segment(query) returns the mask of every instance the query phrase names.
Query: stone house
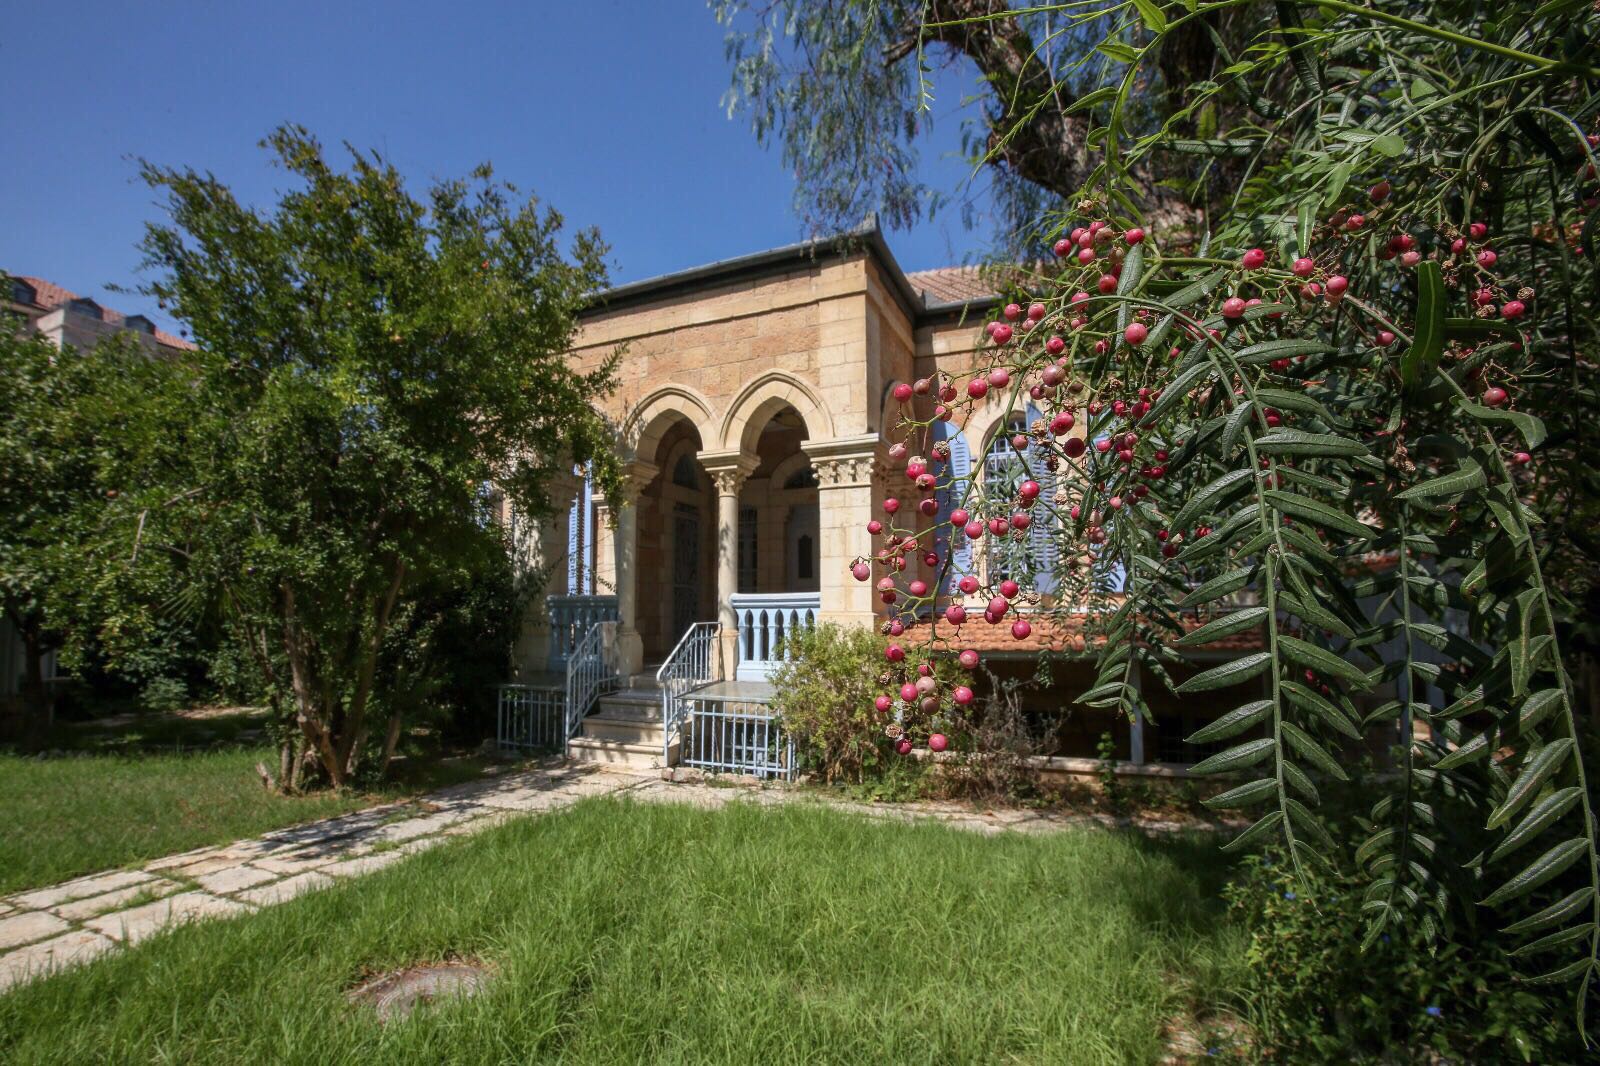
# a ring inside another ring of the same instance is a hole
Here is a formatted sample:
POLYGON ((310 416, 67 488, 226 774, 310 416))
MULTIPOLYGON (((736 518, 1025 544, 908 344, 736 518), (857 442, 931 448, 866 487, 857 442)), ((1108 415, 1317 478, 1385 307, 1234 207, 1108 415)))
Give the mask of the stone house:
MULTIPOLYGON (((547 610, 534 610, 517 652, 518 675, 525 682, 555 684, 595 622, 615 619, 614 669, 622 691, 601 699, 600 721, 571 719, 573 752, 608 761, 672 761, 674 737, 661 737, 656 719, 675 715, 655 690, 654 678, 673 675, 672 656, 691 654, 692 632, 705 637, 696 682, 744 682, 745 715, 755 720, 776 645, 783 631, 817 620, 876 627, 888 618, 871 582, 853 580, 849 564, 877 549, 867 526, 885 497, 919 495, 887 456, 899 412, 891 387, 938 371, 962 379, 979 364, 983 322, 998 298, 975 269, 902 272, 877 228, 870 226, 844 238, 790 245, 614 288, 584 313, 571 357, 587 369, 623 345, 618 387, 602 408, 619 429, 627 472, 626 505, 615 515, 575 477, 565 491, 574 502, 566 514, 519 532, 524 551, 549 575, 547 610)), ((1149 694, 1165 725, 1156 739, 1106 713, 1074 709, 1053 745, 1066 756, 1092 756, 1102 732, 1113 732, 1120 757, 1138 763, 1195 761, 1181 739, 1206 712, 1149 694)), ((976 416, 948 432, 950 473, 959 478, 1007 476, 1005 400, 996 389, 976 416)), ((1042 645, 1072 651, 1073 634, 1042 618, 1032 641, 1017 642, 1007 626, 966 625, 962 640, 1003 671, 1033 676, 1042 645)), ((1046 713, 1088 686, 1089 663, 1058 665, 1056 684, 1029 697, 1046 713)), ((938 538, 961 572, 982 567, 965 538, 938 538)), ((1224 646, 1199 656, 1196 668, 1236 651, 1224 646)), ((1054 551, 1042 526, 1037 551, 1054 551)))

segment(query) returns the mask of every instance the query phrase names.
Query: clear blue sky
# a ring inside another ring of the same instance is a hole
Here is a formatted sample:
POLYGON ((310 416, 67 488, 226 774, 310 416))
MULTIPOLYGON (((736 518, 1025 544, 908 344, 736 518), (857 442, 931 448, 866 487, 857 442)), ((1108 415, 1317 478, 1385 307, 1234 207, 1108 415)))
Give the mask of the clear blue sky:
MULTIPOLYGON (((345 141, 382 150, 413 180, 461 176, 479 161, 563 211, 570 225, 597 225, 612 246, 613 281, 624 282, 791 242, 804 235, 792 208, 793 184, 776 149, 760 148, 742 117, 729 121, 719 101, 728 83, 722 32, 702 0, 585 0, 581 3, 299 2, 92 2, 12 6, 0 38, 0 270, 41 276, 128 313, 145 312, 171 325, 140 297, 106 293, 107 284, 135 284, 142 224, 157 215, 152 193, 136 181, 135 157, 214 172, 247 201, 264 203, 285 183, 256 142, 285 120, 304 124, 329 145, 345 141)), ((982 244, 951 209, 913 233, 890 233, 890 246, 908 271, 957 262, 982 244)), ((975 84, 971 68, 941 75, 934 126, 940 141, 923 149, 930 180, 950 190, 966 179, 970 170, 955 155, 959 127, 952 111, 975 84)))

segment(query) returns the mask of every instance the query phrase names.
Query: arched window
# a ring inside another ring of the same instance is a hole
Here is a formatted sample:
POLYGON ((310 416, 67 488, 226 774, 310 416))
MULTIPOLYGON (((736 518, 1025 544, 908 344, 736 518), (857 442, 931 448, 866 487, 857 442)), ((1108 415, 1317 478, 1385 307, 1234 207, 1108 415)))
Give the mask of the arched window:
POLYGON ((815 551, 813 538, 808 534, 801 534, 797 539, 797 558, 796 563, 797 579, 807 581, 811 580, 815 577, 814 564, 815 551))

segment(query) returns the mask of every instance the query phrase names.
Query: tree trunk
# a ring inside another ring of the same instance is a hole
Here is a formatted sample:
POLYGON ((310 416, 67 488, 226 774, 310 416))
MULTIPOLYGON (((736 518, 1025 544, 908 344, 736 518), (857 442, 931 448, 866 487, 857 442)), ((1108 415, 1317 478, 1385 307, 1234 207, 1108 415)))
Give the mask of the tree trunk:
POLYGON ((386 776, 395 753, 402 728, 401 715, 397 712, 390 715, 388 724, 378 777, 386 776))
POLYGON ((327 724, 333 721, 333 709, 321 696, 312 661, 312 651, 299 624, 292 587, 286 584, 283 588, 284 646, 290 669, 291 683, 295 701, 297 722, 309 748, 316 752, 333 787, 342 789, 346 780, 343 763, 331 740, 327 724))
MULTIPOLYGON (((994 164, 1068 201, 1080 191, 1097 162, 1086 141, 1094 122, 1088 112, 1069 112, 1076 100, 1058 82, 1039 48, 1007 0, 930 0, 904 34, 884 51, 886 64, 901 63, 929 42, 940 43, 965 55, 981 71, 993 97, 985 118, 989 130, 986 143, 994 164)), ((1167 227, 1192 224, 1198 216, 1192 206, 1159 182, 1146 163, 1139 164, 1132 175, 1145 187, 1147 221, 1167 227)))
POLYGON ((337 750, 345 774, 353 773, 366 737, 366 711, 374 681, 379 656, 391 613, 406 572, 405 563, 396 563, 391 582, 385 594, 374 604, 372 631, 362 653, 358 669, 356 689, 352 695, 342 734, 338 737, 337 750))
POLYGON ((25 673, 21 691, 22 700, 32 728, 42 728, 51 725, 53 701, 43 676, 43 659, 47 654, 37 618, 30 617, 23 620, 18 630, 24 646, 25 673))

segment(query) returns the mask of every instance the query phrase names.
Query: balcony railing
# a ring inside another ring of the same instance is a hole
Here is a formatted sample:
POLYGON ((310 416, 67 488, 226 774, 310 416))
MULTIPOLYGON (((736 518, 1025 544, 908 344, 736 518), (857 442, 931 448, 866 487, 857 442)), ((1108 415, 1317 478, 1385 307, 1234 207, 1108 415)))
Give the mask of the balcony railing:
POLYGON ((820 593, 778 593, 774 594, 734 594, 731 599, 737 627, 738 662, 735 675, 738 680, 767 680, 782 660, 781 646, 784 638, 801 628, 814 625, 820 605, 820 593))
POLYGON ((548 670, 563 672, 573 652, 594 626, 604 622, 617 621, 619 617, 617 599, 615 595, 553 595, 548 597, 547 607, 551 632, 551 646, 548 670))

